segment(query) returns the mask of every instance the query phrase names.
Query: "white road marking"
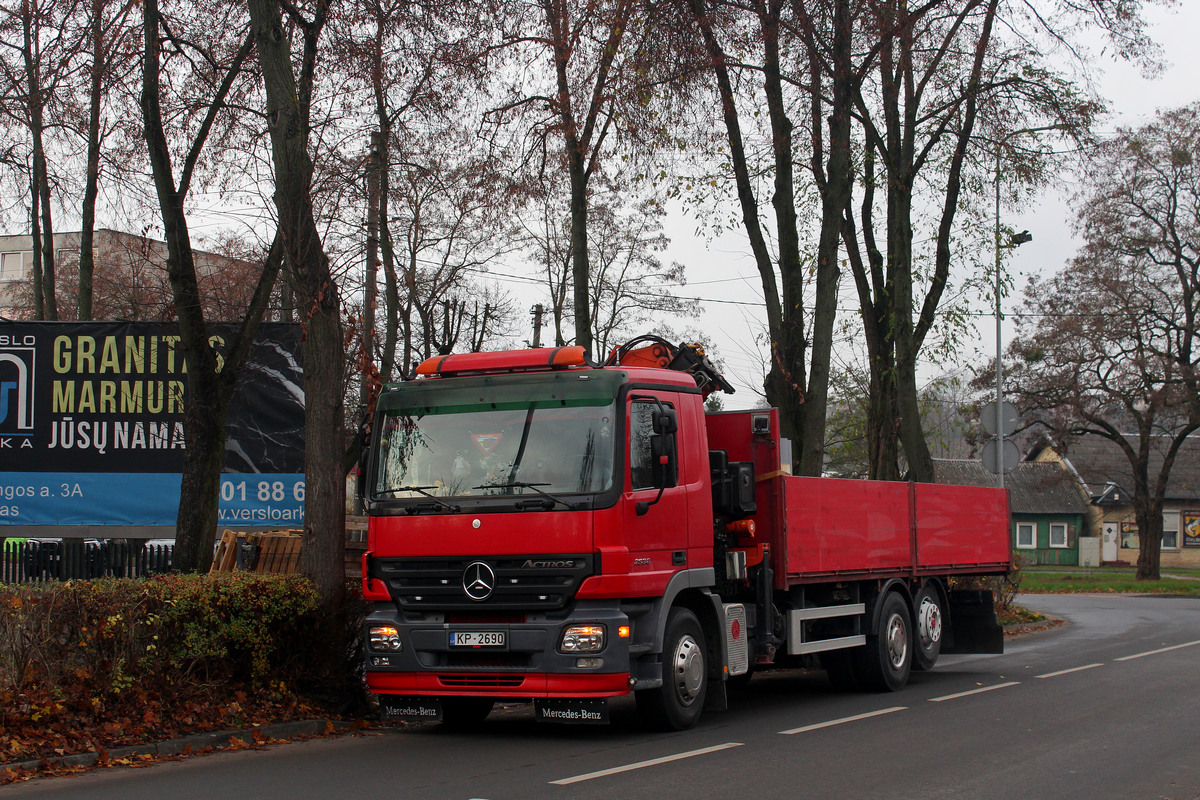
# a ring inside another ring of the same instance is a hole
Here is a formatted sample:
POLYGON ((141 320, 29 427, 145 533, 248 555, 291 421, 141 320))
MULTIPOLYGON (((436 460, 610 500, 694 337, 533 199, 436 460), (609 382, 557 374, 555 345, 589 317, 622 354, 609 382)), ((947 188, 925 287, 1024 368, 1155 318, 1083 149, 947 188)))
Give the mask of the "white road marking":
POLYGON ((607 776, 672 762, 733 748, 743 746, 743 743, 732 742, 705 748, 681 753, 580 775, 549 782, 553 785, 568 785, 607 776))
POLYGON ((1037 678, 1042 679, 1055 677, 1068 674, 1090 669, 1103 666, 1100 662, 1077 667, 1039 675, 1035 676, 1037 678))
POLYGON ((1200 645, 1200 640, 1163 648, 1114 659, 1117 661, 1126 661, 1148 656, 1185 648, 1193 646, 1200 645))
POLYGON ((984 687, 974 690, 953 694, 935 698, 930 698, 929 702, 939 702, 956 699, 1018 685, 1020 682, 1015 681, 984 687))
POLYGON ((906 710, 907 707, 891 707, 885 709, 833 720, 778 732, 782 735, 791 735, 829 727, 887 714, 899 711, 906 710))

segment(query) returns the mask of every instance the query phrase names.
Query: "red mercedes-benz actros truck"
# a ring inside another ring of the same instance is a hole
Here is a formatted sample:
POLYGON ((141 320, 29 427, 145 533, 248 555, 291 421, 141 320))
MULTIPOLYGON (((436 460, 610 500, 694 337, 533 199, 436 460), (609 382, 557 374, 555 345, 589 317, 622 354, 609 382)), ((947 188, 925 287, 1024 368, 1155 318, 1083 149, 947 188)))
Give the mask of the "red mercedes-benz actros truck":
POLYGON ((379 698, 383 716, 469 725, 486 717, 495 702, 532 702, 539 721, 606 722, 609 699, 633 693, 646 720, 666 730, 692 727, 704 707, 725 707, 727 682, 771 666, 821 666, 839 686, 885 691, 902 689, 912 669, 930 669, 941 652, 1002 652, 1003 639, 989 591, 956 589, 966 577, 1004 574, 1010 567, 1008 496, 1001 489, 790 476, 788 447, 775 410, 704 413, 704 398, 725 383, 698 348, 645 338, 615 350, 603 364, 590 363, 581 347, 448 355, 420 364, 416 379, 385 386, 378 399, 362 489, 369 520, 362 589, 374 606, 365 623, 367 686, 379 698))

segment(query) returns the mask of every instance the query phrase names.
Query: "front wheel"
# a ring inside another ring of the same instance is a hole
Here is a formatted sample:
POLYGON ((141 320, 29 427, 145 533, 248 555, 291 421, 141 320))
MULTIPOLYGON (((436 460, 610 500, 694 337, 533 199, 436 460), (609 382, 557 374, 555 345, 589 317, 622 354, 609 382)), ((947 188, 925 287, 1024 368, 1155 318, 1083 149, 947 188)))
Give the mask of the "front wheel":
POLYGON ((855 654, 854 672, 864 689, 882 692, 897 691, 905 687, 912 668, 913 639, 911 617, 905 600, 897 593, 891 592, 881 599, 880 618, 878 632, 867 636, 866 646, 857 650, 855 654))
POLYGON ((670 610, 664 640, 663 663, 663 686, 637 692, 636 697, 639 709, 648 723, 657 728, 665 730, 683 730, 694 726, 699 719, 707 693, 707 672, 705 638, 697 617, 689 609, 676 607, 670 610))

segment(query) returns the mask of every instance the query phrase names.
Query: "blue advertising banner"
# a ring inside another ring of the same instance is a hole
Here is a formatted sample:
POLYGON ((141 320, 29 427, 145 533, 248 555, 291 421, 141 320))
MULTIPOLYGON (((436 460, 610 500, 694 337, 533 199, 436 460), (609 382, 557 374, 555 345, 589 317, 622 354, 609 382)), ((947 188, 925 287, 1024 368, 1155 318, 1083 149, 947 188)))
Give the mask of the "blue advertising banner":
MULTIPOLYGON (((190 400, 177 325, 161 323, 49 322, 0 322, 0 526, 174 526, 178 511, 183 455, 186 447, 182 413, 190 400)), ((227 418, 227 441, 219 513, 221 526, 301 526, 304 504, 303 455, 304 396, 298 324, 263 323, 227 418)), ((212 341, 220 352, 233 337, 232 325, 212 325, 212 341)))

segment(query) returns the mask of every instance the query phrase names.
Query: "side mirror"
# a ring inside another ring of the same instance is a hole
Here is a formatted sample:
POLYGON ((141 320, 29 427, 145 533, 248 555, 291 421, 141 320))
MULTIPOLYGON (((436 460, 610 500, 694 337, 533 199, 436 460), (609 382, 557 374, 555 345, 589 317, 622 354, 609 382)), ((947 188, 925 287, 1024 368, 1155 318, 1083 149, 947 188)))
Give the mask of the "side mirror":
POLYGON ((675 487, 678 481, 678 467, 675 435, 678 429, 677 415, 675 410, 656 400, 657 407, 652 413, 651 421, 652 433, 650 440, 651 467, 653 483, 658 489, 658 493, 653 501, 643 501, 636 504, 636 511, 638 517, 646 514, 651 506, 660 500, 665 489, 675 487))
POLYGON ((678 476, 678 468, 675 443, 675 433, 668 433, 654 434, 650 440, 653 476, 655 486, 661 489, 676 487, 678 476))

